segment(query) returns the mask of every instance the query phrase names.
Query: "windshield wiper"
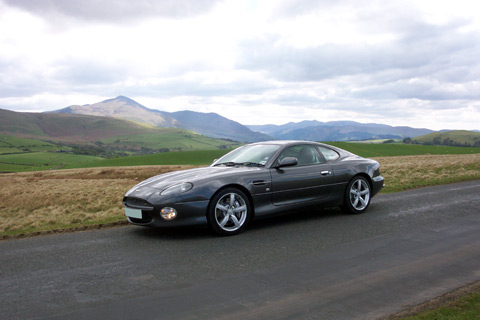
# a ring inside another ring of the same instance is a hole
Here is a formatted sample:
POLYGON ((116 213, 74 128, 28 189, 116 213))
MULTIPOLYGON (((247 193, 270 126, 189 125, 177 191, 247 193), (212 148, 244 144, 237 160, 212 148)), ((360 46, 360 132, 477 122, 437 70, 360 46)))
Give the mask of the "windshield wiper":
POLYGON ((265 164, 261 164, 252 162, 222 162, 224 163, 220 163, 213 165, 216 166, 222 165, 227 166, 254 166, 263 167, 264 165, 265 164))

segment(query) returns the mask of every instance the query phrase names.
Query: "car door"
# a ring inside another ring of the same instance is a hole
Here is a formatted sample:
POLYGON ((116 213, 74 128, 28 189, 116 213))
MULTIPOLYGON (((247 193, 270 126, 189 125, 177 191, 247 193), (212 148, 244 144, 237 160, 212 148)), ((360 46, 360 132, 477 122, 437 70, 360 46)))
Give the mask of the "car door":
POLYGON ((275 168, 271 168, 272 186, 272 203, 277 206, 288 205, 313 201, 318 201, 328 197, 331 192, 333 180, 333 173, 330 165, 326 163, 324 159, 313 145, 303 144, 305 145, 297 145, 289 147, 282 152, 276 160, 278 164, 284 158, 289 157, 293 157, 297 158, 297 165, 288 167, 275 168))

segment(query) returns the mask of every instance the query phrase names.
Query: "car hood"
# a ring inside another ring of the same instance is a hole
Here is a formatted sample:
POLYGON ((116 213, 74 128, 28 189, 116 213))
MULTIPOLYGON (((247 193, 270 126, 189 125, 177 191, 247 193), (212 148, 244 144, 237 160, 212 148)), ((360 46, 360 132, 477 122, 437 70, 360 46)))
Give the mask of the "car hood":
POLYGON ((254 170, 261 170, 257 167, 205 167, 201 168, 198 168, 171 172, 155 176, 144 181, 137 185, 129 191, 129 193, 134 190, 141 187, 146 187, 159 190, 163 190, 171 186, 185 182, 189 182, 194 183, 206 179, 215 179, 225 175, 240 174, 254 170))

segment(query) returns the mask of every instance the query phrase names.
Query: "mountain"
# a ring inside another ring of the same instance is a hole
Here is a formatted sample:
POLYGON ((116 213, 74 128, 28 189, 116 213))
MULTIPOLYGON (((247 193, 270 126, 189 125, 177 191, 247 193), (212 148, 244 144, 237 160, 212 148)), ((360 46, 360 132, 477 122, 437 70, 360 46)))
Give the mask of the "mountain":
POLYGON ((304 121, 296 123, 292 122, 282 125, 265 125, 261 126, 255 125, 246 126, 253 130, 257 130, 278 139, 310 140, 319 141, 348 141, 378 139, 401 139, 407 137, 415 137, 433 132, 432 130, 426 129, 419 129, 408 127, 393 127, 388 125, 371 123, 365 124, 352 121, 341 121, 321 122, 313 120, 314 121, 304 121))
POLYGON ((109 156, 127 154, 142 154, 174 150, 197 150, 228 149, 236 147, 239 143, 206 137, 180 128, 162 128, 145 125, 122 119, 105 117, 63 113, 31 113, 17 112, 0 109, 0 135, 5 135, 24 138, 32 138, 49 141, 54 143, 82 148, 81 154, 99 154, 109 156))
POLYGON ((183 111, 170 113, 168 112, 150 109, 127 97, 119 96, 118 97, 90 105, 76 105, 52 112, 56 113, 81 114, 118 118, 157 127, 170 128, 180 128, 196 132, 200 134, 215 138, 219 138, 245 142, 264 141, 272 138, 264 134, 252 131, 246 127, 236 122, 223 117, 215 113, 203 113, 191 111, 183 111))
POLYGON ((180 111, 171 113, 169 114, 179 122, 178 127, 195 131, 210 137, 226 139, 232 139, 238 141, 263 141, 273 139, 269 136, 258 132, 254 132, 245 126, 214 113, 203 113, 191 111, 180 111))
POLYGON ((431 145, 442 145, 457 146, 476 147, 480 147, 480 132, 461 130, 456 130, 452 131, 446 131, 436 132, 421 136, 412 139, 412 142, 415 143, 431 145))
POLYGON ((149 109, 129 98, 123 96, 119 96, 116 98, 107 100, 90 105, 75 105, 59 110, 51 112, 54 113, 59 113, 78 114, 98 116, 117 118, 124 119, 140 123, 143 123, 159 127, 175 127, 178 125, 178 121, 174 118, 170 117, 168 113, 157 110, 149 109))
POLYGON ((17 112, 0 109, 0 134, 4 134, 28 138, 49 139, 60 141, 82 142, 95 141, 100 139, 118 136, 141 134, 147 132, 153 132, 153 130, 132 122, 119 119, 93 116, 65 114, 45 113, 33 113, 17 112))

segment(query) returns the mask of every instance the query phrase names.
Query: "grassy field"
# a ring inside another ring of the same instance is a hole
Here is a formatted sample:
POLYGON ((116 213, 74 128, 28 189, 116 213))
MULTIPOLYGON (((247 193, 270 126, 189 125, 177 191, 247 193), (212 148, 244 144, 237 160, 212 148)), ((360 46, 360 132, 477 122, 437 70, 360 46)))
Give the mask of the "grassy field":
POLYGON ((346 150, 361 156, 366 157, 394 156, 417 155, 424 155, 429 154, 433 155, 458 154, 476 154, 480 153, 480 148, 444 146, 436 146, 418 145, 397 143, 387 144, 363 143, 341 142, 326 142, 326 143, 346 150))
POLYGON ((133 166, 150 165, 208 165, 212 163, 214 159, 216 159, 222 156, 230 150, 202 150, 198 151, 169 152, 140 156, 135 156, 107 159, 103 159, 86 163, 78 163, 69 165, 65 168, 81 168, 104 167, 133 166))
POLYGON ((183 150, 207 150, 218 149, 219 147, 232 149, 240 145, 239 143, 230 141, 211 138, 180 129, 165 129, 165 131, 160 134, 156 132, 152 133, 142 134, 104 139, 101 140, 103 143, 119 147, 125 146, 130 147, 141 146, 156 150, 160 149, 183 150))
POLYGON ((53 152, 31 152, 27 153, 0 155, 0 172, 12 172, 35 171, 64 168, 68 164, 72 166, 76 164, 87 165, 89 162, 101 160, 102 158, 93 156, 79 155, 75 155, 67 153, 53 152))
MULTIPOLYGON (((125 221, 121 200, 125 192, 140 181, 160 173, 196 167, 191 165, 111 167, 14 173, 0 175, 0 236, 9 236, 49 230, 80 227, 88 225, 119 221, 125 221)), ((434 155, 387 157, 376 158, 381 164, 382 174, 386 180, 386 186, 383 192, 392 192, 424 186, 471 180, 480 178, 480 154, 465 155, 434 155)))
MULTIPOLYGON (((29 152, 22 150, 31 139, 14 145, 3 154, 0 152, 0 172, 14 172, 48 170, 54 168, 81 168, 121 166, 158 165, 207 165, 240 144, 224 140, 212 139, 186 132, 181 130, 175 133, 163 134, 161 140, 157 134, 135 135, 121 138, 117 137, 104 141, 117 148, 139 145, 139 139, 144 141, 145 145, 154 149, 162 147, 168 149, 181 147, 184 151, 163 152, 147 155, 112 158, 106 159, 104 158, 57 152, 60 148, 39 140, 37 145, 30 141, 29 152), (15 150, 20 154, 10 153, 15 150), (39 149, 38 153, 33 151, 39 149)), ((480 148, 475 148, 440 146, 431 146, 404 144, 399 143, 389 144, 334 142, 327 143, 334 145, 359 155, 367 157, 421 155, 429 154, 434 155, 476 154, 480 153, 480 148)), ((0 144, 0 151, 4 148, 8 149, 8 146, 0 144)))
MULTIPOLYGON (((0 172, 12 172, 37 171, 64 168, 76 168, 96 166, 140 165, 155 164, 205 164, 207 159, 213 159, 233 148, 238 147, 239 143, 230 141, 210 138, 183 130, 165 129, 165 132, 158 128, 159 132, 110 138, 99 141, 95 144, 90 144, 94 148, 105 149, 111 153, 122 152, 129 154, 141 152, 146 153, 173 150, 194 150, 193 153, 171 152, 161 152, 155 155, 148 155, 144 157, 131 157, 107 159, 99 156, 91 156, 72 153, 72 147, 57 145, 40 140, 20 138, 6 135, 0 135, 0 172), (209 150, 196 154, 195 150, 209 150), (93 160, 97 164, 92 164, 93 160)), ((90 147, 90 151, 95 150, 90 147)))
POLYGON ((39 140, 33 139, 28 139, 17 137, 5 135, 0 135, 0 155, 5 154, 19 153, 34 152, 54 152, 60 150, 58 146, 51 143, 39 140))

